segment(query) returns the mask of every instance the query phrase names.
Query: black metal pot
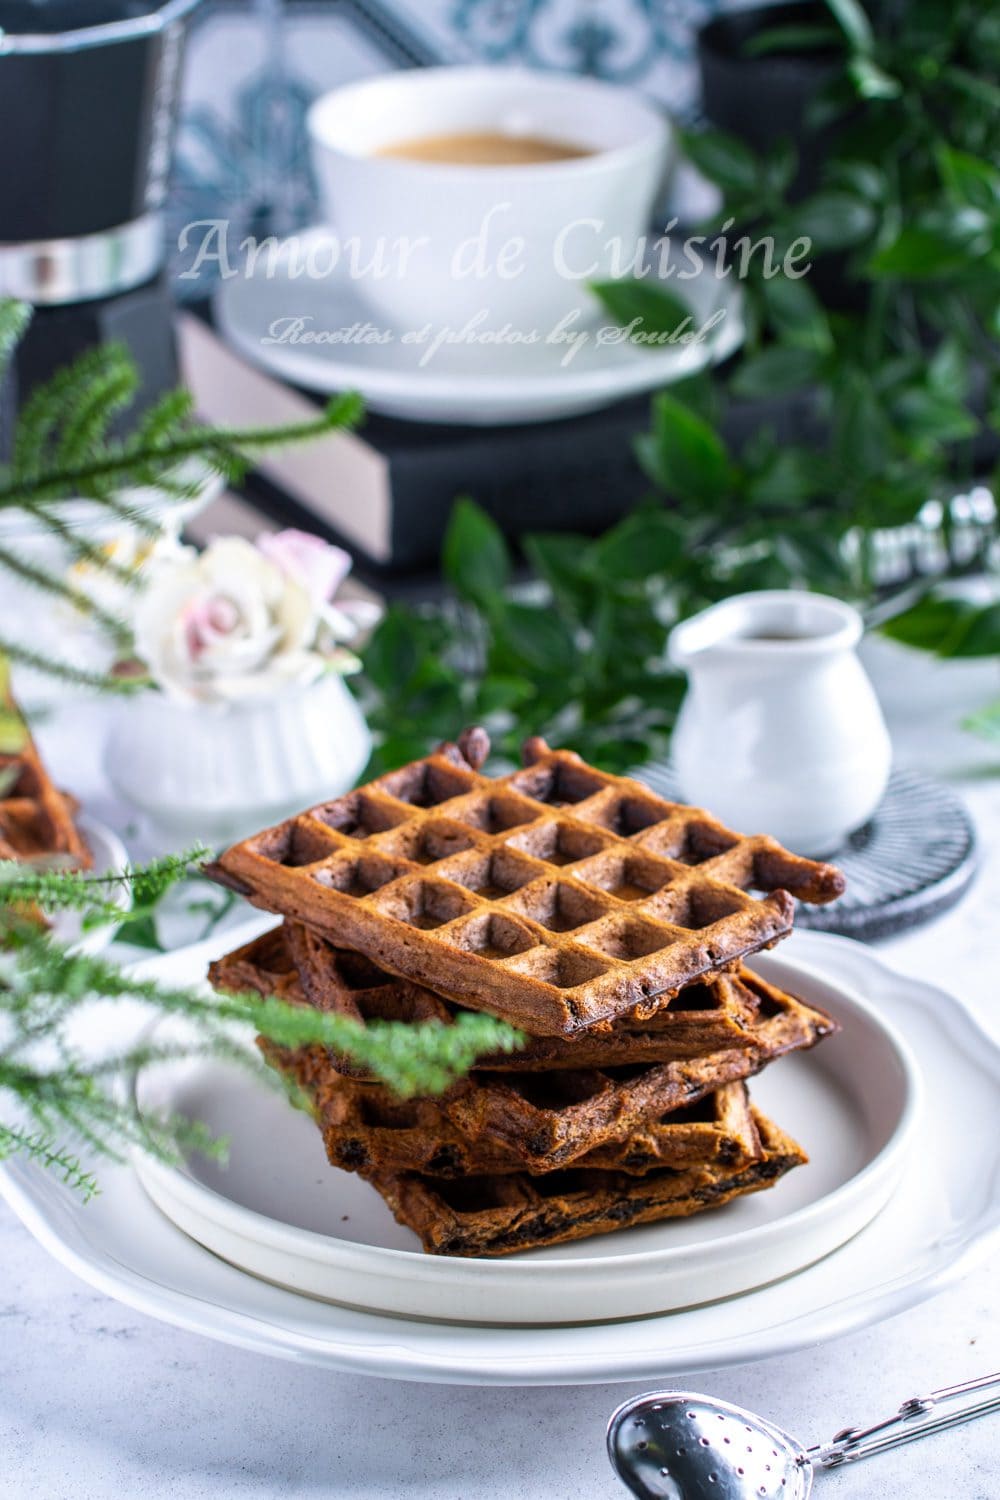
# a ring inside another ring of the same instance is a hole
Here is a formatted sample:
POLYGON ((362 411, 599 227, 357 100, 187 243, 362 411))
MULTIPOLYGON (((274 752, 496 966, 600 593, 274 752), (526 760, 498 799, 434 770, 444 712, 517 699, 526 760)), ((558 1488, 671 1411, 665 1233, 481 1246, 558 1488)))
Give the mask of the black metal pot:
POLYGON ((198 0, 0 0, 0 292, 43 305, 64 304, 113 294, 151 279, 162 262, 162 231, 159 213, 166 191, 187 16, 198 0))
POLYGON ((0 0, 0 294, 33 303, 36 313, 0 391, 0 456, 15 412, 35 387, 89 347, 114 340, 129 347, 140 373, 141 391, 133 410, 121 419, 122 431, 177 380, 170 295, 162 269, 165 249, 161 209, 166 194, 187 17, 199 0, 0 0))

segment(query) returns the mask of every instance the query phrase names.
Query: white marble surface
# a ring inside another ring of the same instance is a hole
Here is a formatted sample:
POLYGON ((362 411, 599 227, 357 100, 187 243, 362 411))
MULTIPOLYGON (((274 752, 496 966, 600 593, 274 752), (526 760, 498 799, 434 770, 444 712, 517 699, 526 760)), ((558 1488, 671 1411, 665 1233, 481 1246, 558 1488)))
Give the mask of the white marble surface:
MULTIPOLYGON (((263 1500, 281 1495, 468 1500, 487 1495, 532 1500, 607 1500, 625 1493, 612 1476, 602 1447, 605 1420, 616 1404, 639 1388, 626 1386, 506 1390, 414 1385, 341 1376, 248 1354, 152 1321, 87 1288, 47 1257, 6 1209, 0 1206, 0 1350, 0 1492, 11 1500, 263 1500)), ((940 1297, 872 1329, 780 1360, 694 1377, 695 1387, 755 1408, 808 1441, 889 1412, 908 1395, 1000 1367, 999 1259, 994 1257, 940 1297)), ((957 781, 973 810, 983 846, 983 870, 964 904, 932 926, 883 945, 882 954, 899 968, 949 986, 1000 1036, 996 977, 1000 956, 1000 750, 972 739, 956 726, 963 714, 1000 690, 993 666, 938 666, 879 643, 868 652, 902 762, 957 781)), ((815 1481, 818 1500, 910 1500, 917 1494, 949 1500, 996 1500, 1000 1493, 999 1414, 863 1464, 823 1474, 815 1481)), ((85 793, 95 812, 105 812, 86 715, 77 715, 71 732, 56 718, 41 736, 60 775, 85 793)), ((996 1129, 996 1120, 969 1122, 969 1129, 996 1129)))

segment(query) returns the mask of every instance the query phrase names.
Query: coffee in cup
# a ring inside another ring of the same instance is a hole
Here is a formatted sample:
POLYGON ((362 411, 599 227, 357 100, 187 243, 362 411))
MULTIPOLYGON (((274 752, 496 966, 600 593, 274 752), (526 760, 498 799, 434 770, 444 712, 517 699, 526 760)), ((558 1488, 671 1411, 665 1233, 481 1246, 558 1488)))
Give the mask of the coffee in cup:
POLYGON ((469 319, 543 335, 573 308, 593 306, 586 283, 617 273, 633 262, 649 223, 672 153, 672 129, 662 112, 633 91, 594 79, 496 67, 448 67, 392 73, 335 90, 315 101, 308 122, 324 215, 335 234, 338 273, 349 274, 372 310, 400 330, 466 325, 469 319))

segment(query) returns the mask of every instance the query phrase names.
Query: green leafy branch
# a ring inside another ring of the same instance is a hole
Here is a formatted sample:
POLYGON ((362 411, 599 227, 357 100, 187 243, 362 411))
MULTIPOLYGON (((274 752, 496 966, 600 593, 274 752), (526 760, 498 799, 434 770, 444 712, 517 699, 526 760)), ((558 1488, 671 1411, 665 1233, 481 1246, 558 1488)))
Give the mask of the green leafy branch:
POLYGON ((102 872, 44 869, 8 861, 0 861, 0 904, 7 906, 18 904, 37 905, 50 914, 68 911, 84 911, 86 925, 121 924, 153 909, 174 884, 188 876, 192 865, 210 853, 204 846, 198 845, 183 853, 161 856, 134 870, 102 872), (129 898, 127 912, 123 908, 123 901, 113 899, 116 892, 129 898))
MULTIPOLYGON (((383 771, 425 752, 439 739, 441 723, 483 722, 501 758, 516 762, 520 743, 529 732, 572 745, 596 764, 619 772, 666 753, 684 682, 667 664, 667 639, 674 624, 730 593, 756 588, 813 587, 866 602, 872 595, 869 549, 873 529, 868 497, 847 479, 832 491, 823 457, 808 449, 788 449, 764 430, 737 452, 722 434, 719 397, 706 379, 661 392, 653 401, 653 427, 637 441, 637 457, 655 492, 602 537, 530 533, 520 541, 531 574, 524 579, 497 524, 469 498, 457 501, 445 536, 442 559, 453 597, 435 606, 392 605, 364 652, 361 691, 369 721, 380 738, 371 769, 383 771)), ((905 496, 888 495, 878 511, 881 524, 912 518, 905 496)))
POLYGON ((489 730, 499 757, 514 762, 526 733, 542 733, 554 743, 572 743, 587 759, 620 770, 665 749, 682 690, 681 680, 665 665, 664 651, 679 571, 683 569, 683 536, 658 506, 631 516, 598 540, 570 534, 537 534, 521 539, 534 576, 525 585, 516 580, 512 555, 497 525, 469 499, 457 502, 444 540, 443 565, 454 596, 438 607, 391 606, 364 652, 360 689, 369 720, 380 739, 373 766, 386 769, 424 752, 439 739, 441 723, 482 722, 489 730))
MULTIPOLYGON (((720 582, 735 588, 804 585, 846 595, 874 609, 880 621, 903 610, 895 638, 944 654, 993 654, 982 643, 994 638, 989 618, 934 597, 914 606, 911 579, 887 600, 876 565, 882 533, 915 523, 941 547, 946 574, 996 568, 996 525, 977 524, 971 555, 952 549, 952 497, 979 481, 1000 493, 995 467, 1000 416, 1000 32, 993 9, 965 0, 950 5, 924 0, 906 7, 827 0, 829 19, 818 28, 828 41, 832 24, 840 41, 830 50, 830 81, 814 100, 799 141, 777 140, 765 154, 720 130, 691 131, 683 139, 689 159, 722 190, 723 204, 703 231, 728 239, 730 260, 748 272, 741 281, 748 334, 745 352, 723 384, 691 383, 654 398, 652 430, 638 441, 639 458, 685 540, 675 594, 713 596, 720 582), (808 241, 812 273, 803 277, 784 257, 803 238, 808 241), (800 149, 809 155, 819 181, 806 192, 798 175, 800 149), (752 436, 736 446, 728 437, 742 411, 752 436), (935 508, 941 516, 935 536, 929 518, 935 508), (768 430, 781 417, 789 430, 768 430), (742 262, 747 244, 759 247, 742 262)), ((613 316, 656 330, 676 319, 676 297, 655 284, 639 280, 593 288, 613 316)), ((758 30, 747 53, 812 51, 818 37, 795 35, 795 27, 758 30)), ((992 733, 989 710, 969 723, 992 733)))
MULTIPOLYGON (((62 871, 40 872, 10 863, 0 865, 0 1148, 0 1156, 20 1153, 51 1169, 87 1197, 97 1189, 88 1157, 119 1157, 133 1145, 173 1161, 185 1150, 223 1152, 198 1120, 156 1117, 140 1111, 127 1079, 155 1063, 211 1053, 265 1072, 246 1042, 255 1032, 286 1048, 317 1044, 350 1056, 401 1095, 441 1092, 484 1054, 515 1049, 523 1040, 513 1028, 487 1015, 461 1016, 453 1025, 376 1022, 369 1025, 253 993, 225 995, 162 983, 106 959, 67 948, 25 915, 25 906, 36 902, 118 921, 124 915, 108 898, 109 881, 102 877, 62 871), (127 1005, 130 1013, 122 1032, 138 1033, 140 1019, 181 1019, 185 1029, 179 1039, 168 1030, 165 1040, 129 1040, 96 1058, 80 1045, 81 1019, 93 1005, 127 1005)), ((188 856, 176 856, 116 878, 127 883, 140 907, 149 905, 187 871, 188 856)))

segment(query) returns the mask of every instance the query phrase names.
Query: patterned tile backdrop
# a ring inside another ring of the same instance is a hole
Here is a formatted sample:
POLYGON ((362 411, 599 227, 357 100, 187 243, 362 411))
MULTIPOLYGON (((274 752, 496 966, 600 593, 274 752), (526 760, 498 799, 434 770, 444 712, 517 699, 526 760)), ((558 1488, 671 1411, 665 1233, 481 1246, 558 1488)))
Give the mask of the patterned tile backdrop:
MULTIPOLYGON (((189 45, 170 232, 176 270, 184 269, 184 257, 176 249, 180 230, 189 221, 227 216, 238 232, 287 233, 315 218, 315 196, 305 143, 304 116, 310 100, 325 89, 390 68, 476 59, 584 72, 638 86, 660 98, 677 115, 689 118, 697 109, 697 78, 692 56, 695 27, 721 9, 734 8, 734 0, 207 0, 197 13, 189 45)), ((204 295, 201 281, 179 283, 183 294, 204 295)))
POLYGON ((516 60, 539 66, 573 70, 644 85, 680 111, 690 108, 694 95, 694 75, 690 64, 693 33, 697 25, 720 9, 720 0, 431 0, 428 6, 416 0, 393 0, 393 8, 402 13, 432 13, 443 34, 479 58, 501 62, 516 60))

